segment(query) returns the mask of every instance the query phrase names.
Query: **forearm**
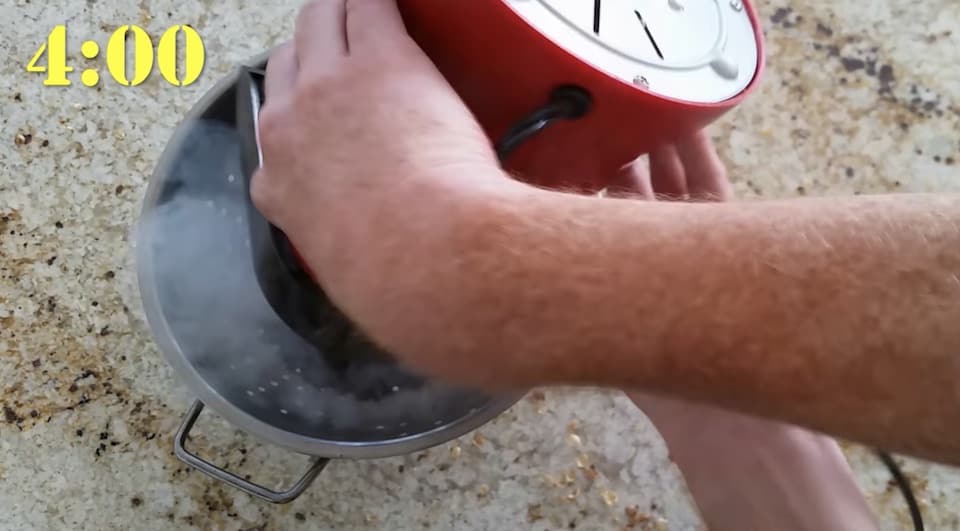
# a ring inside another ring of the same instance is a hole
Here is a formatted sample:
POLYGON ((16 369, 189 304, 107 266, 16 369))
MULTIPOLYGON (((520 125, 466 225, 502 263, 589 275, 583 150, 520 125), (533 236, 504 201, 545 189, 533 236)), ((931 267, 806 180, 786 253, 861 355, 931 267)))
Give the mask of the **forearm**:
MULTIPOLYGON (((593 336, 564 353, 569 360, 593 351, 582 373, 587 379, 624 387, 633 381, 653 389, 776 417, 850 438, 960 463, 960 325, 960 232, 960 201, 955 197, 889 197, 843 198, 798 201, 691 205, 646 204, 624 201, 601 205, 583 205, 576 228, 614 236, 596 244, 594 261, 609 269, 607 286, 584 289, 583 302, 593 336), (627 217, 655 219, 659 222, 628 221, 627 217)), ((573 284, 591 255, 582 244, 555 274, 556 281, 573 284)), ((576 381, 576 373, 563 374, 576 381)))
MULTIPOLYGON (((960 463, 960 386, 960 285, 955 274, 960 271, 960 199, 949 197, 891 197, 720 204, 676 204, 590 198, 513 188, 501 198, 446 213, 452 220, 442 236, 404 251, 409 261, 385 260, 383 277, 391 279, 371 300, 369 311, 373 335, 402 355, 429 359, 433 372, 478 385, 519 387, 558 383, 644 388, 794 422, 853 439, 960 463)), ((399 238, 425 239, 396 226, 399 238)))
MULTIPOLYGON (((960 461, 960 333, 960 231, 960 202, 958 198, 889 196, 873 198, 843 198, 745 204, 716 205, 716 209, 679 224, 689 230, 686 265, 669 285, 686 287, 678 293, 660 293, 666 311, 654 351, 662 355, 649 373, 636 375, 651 387, 786 420, 864 442, 956 463, 960 461)), ((669 262, 656 262, 655 270, 669 271, 669 262)))

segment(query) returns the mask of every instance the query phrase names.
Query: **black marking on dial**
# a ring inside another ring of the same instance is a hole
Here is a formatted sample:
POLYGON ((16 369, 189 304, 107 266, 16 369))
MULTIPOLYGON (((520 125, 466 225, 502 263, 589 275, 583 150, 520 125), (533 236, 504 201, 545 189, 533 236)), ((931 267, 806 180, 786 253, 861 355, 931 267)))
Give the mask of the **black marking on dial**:
POLYGON ((655 51, 661 60, 665 59, 649 28, 648 27, 639 11, 635 10, 634 12, 639 21, 643 27, 645 32, 655 51))
POLYGON ((593 30, 595 34, 599 35, 600 31, 601 13, 601 8, 602 0, 594 0, 594 9, 593 30))

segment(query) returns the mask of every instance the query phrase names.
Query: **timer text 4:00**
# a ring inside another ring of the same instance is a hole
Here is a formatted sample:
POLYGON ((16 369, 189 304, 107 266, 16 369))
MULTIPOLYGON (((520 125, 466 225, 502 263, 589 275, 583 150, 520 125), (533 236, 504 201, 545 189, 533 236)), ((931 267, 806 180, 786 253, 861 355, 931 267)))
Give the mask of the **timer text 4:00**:
MULTIPOLYGON (((144 29, 135 25, 123 25, 113 32, 106 45, 106 69, 117 83, 127 86, 137 86, 146 80, 153 68, 155 58, 157 67, 165 80, 173 86, 188 86, 198 79, 204 66, 205 52, 201 37, 195 29, 186 25, 178 25, 168 28, 159 39, 155 54, 152 40, 144 29), (129 33, 133 37, 134 69, 132 76, 126 71, 126 59, 125 42, 129 33), (179 76, 177 69, 177 35, 182 32, 184 39, 184 68, 179 76)), ((26 71, 46 74, 43 84, 47 86, 68 86, 72 83, 67 78, 67 74, 74 71, 73 67, 67 65, 66 34, 66 25, 57 25, 52 30, 26 66, 26 71), (46 65, 39 64, 46 54, 46 65)), ((95 59, 100 53, 100 45, 92 40, 85 40, 81 46, 81 54, 88 59, 95 59)), ((95 67, 81 71, 81 82, 87 86, 95 86, 99 81, 99 72, 95 67)))

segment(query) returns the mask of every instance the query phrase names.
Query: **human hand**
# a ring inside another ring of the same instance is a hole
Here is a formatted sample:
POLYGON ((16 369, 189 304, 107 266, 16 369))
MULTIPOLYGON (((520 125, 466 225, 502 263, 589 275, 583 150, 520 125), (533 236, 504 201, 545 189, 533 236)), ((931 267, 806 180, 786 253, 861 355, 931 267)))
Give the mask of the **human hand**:
MULTIPOLYGON (((715 530, 771 529, 796 530, 832 529, 873 530, 877 527, 837 443, 831 438, 786 424, 705 405, 636 392, 627 392, 628 396, 648 416, 663 438, 708 526, 715 530)), ((725 201, 732 198, 732 189, 724 167, 707 133, 702 131, 673 145, 659 148, 649 155, 650 169, 636 163, 624 171, 610 191, 632 194, 648 199, 725 201)))
POLYGON ((463 103, 406 32, 394 0, 315 0, 304 5, 297 19, 294 40, 277 48, 268 61, 265 85, 266 99, 260 115, 260 136, 264 167, 252 178, 251 195, 258 209, 287 235, 333 300, 351 311, 356 286, 384 275, 369 271, 383 260, 396 259, 398 249, 417 244, 449 221, 440 214, 429 219, 409 214, 412 209, 458 207, 457 198, 476 197, 481 189, 510 182, 502 172, 488 139, 463 103), (419 230, 404 232, 402 227, 419 222, 419 230))

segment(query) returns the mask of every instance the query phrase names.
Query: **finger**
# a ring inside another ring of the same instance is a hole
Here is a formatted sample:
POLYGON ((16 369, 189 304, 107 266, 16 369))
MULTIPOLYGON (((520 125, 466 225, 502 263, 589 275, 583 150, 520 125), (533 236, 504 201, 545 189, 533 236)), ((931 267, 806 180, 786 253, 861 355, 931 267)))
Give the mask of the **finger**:
POLYGON ((645 165, 643 160, 638 159, 632 163, 625 166, 619 171, 617 175, 609 184, 606 189, 609 196, 633 196, 648 200, 654 199, 653 189, 649 172, 645 165))
POLYGON ((264 82, 265 98, 269 100, 285 99, 291 93, 297 77, 298 68, 295 48, 293 42, 287 42, 275 49, 268 60, 264 82))
POLYGON ((677 144, 677 151, 686 173, 688 191, 691 199, 703 201, 726 201, 732 198, 733 192, 725 166, 720 158, 712 141, 706 130, 702 130, 677 144))
POLYGON ((251 177, 250 186, 250 191, 251 201, 259 213, 276 225, 279 221, 274 218, 273 203, 271 193, 271 189, 269 185, 269 180, 263 167, 256 169, 254 173, 251 177))
POLYGON ((328 69, 347 53, 347 43, 345 31, 345 0, 312 0, 305 4, 299 12, 295 26, 296 57, 302 69, 328 69))
POLYGON ((409 37, 395 0, 346 0, 346 33, 348 45, 351 53, 362 53, 372 50, 390 49, 397 43, 409 37))
POLYGON ((663 196, 667 198, 676 200, 685 198, 688 192, 685 172, 676 148, 670 144, 653 149, 649 155, 651 180, 654 193, 658 196, 663 196))

